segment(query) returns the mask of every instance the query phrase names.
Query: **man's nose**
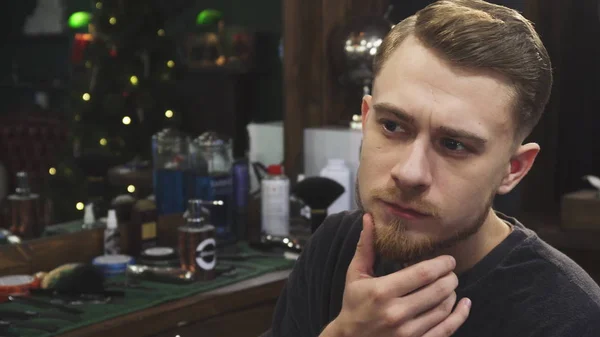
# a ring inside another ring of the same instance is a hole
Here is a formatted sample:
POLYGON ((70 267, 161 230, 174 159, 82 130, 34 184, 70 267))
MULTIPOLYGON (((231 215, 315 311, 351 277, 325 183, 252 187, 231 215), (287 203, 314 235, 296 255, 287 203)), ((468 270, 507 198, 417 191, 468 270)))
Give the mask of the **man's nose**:
POLYGON ((432 181, 431 164, 427 155, 428 146, 415 140, 415 141, 411 143, 404 153, 405 154, 392 169, 391 174, 397 187, 405 191, 423 192, 425 190, 430 186, 432 181))

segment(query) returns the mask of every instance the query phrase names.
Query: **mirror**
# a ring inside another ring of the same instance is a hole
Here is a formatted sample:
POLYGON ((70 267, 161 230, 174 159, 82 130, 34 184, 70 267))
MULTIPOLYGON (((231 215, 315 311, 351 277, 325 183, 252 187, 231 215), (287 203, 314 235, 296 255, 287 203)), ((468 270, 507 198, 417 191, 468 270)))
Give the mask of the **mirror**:
POLYGON ((281 61, 279 57, 281 34, 281 0, 272 0, 250 5, 243 0, 163 1, 134 2, 59 0, 25 0, 1 14, 14 25, 1 33, 6 37, 0 61, 0 226, 9 232, 5 236, 18 235, 24 240, 82 230, 86 205, 92 204, 95 221, 102 223, 109 209, 116 208, 121 221, 128 221, 128 211, 136 200, 152 199, 154 183, 151 136, 166 128, 175 128, 195 138, 206 131, 215 131, 232 138, 234 159, 242 159, 249 146, 245 126, 251 121, 282 120, 281 61), (208 47, 217 45, 224 53, 208 68, 202 58, 214 51, 208 47), (17 172, 25 172, 29 195, 20 187, 17 172), (26 199, 35 194, 35 202, 9 202, 9 199, 26 199))

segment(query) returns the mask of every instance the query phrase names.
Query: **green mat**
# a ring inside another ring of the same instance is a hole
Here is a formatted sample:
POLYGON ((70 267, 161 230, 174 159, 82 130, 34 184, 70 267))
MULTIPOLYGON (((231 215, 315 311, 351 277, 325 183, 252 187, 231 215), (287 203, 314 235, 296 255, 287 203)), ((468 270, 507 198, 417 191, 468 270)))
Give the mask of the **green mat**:
MULTIPOLYGON (((282 258, 266 257, 254 258, 241 261, 218 260, 218 268, 222 269, 231 266, 235 266, 235 273, 227 275, 222 275, 213 280, 185 285, 175 285, 146 281, 142 281, 139 285, 153 289, 120 288, 119 290, 125 290, 126 295, 122 298, 115 298, 107 304, 88 304, 73 306, 81 309, 85 312, 79 316, 83 319, 80 323, 74 323, 62 320, 39 318, 32 319, 31 322, 37 322, 51 324, 61 327, 57 332, 49 333, 38 330, 18 328, 11 328, 17 335, 25 337, 33 336, 40 337, 47 337, 59 335, 68 331, 134 312, 149 308, 170 301, 209 291, 255 277, 272 272, 292 268, 294 261, 282 258)), ((0 303, 0 308, 13 309, 26 309, 41 312, 54 309, 43 309, 18 303, 0 303)), ((245 253, 260 253, 243 244, 238 244, 238 251, 245 253)), ((118 282, 126 280, 124 276, 116 276, 107 280, 107 282, 118 282)))

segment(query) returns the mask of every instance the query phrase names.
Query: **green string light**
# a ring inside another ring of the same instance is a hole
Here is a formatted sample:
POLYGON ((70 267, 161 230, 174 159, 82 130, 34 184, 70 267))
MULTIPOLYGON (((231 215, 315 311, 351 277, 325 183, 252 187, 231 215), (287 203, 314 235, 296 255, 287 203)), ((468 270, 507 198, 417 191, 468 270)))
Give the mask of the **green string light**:
POLYGON ((221 11, 216 10, 212 9, 205 9, 198 14, 196 20, 196 24, 199 25, 210 25, 215 24, 222 19, 223 15, 221 11))
POLYGON ((85 27, 90 23, 92 15, 88 12, 81 11, 79 12, 72 13, 68 20, 68 24, 71 29, 79 29, 85 27))

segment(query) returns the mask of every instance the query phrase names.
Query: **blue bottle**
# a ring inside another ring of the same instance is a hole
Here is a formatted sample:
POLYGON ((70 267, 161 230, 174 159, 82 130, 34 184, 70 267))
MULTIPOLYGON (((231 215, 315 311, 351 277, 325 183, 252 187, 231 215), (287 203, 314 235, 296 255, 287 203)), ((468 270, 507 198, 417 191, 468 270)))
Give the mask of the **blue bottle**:
POLYGON ((188 157, 189 137, 182 133, 176 130, 167 128, 153 135, 152 140, 153 168, 153 183, 158 215, 164 215, 184 212, 186 208, 186 203, 184 185, 184 173, 188 167, 188 157))

